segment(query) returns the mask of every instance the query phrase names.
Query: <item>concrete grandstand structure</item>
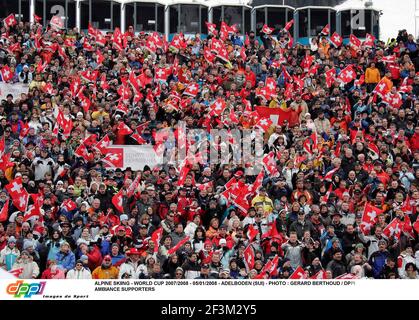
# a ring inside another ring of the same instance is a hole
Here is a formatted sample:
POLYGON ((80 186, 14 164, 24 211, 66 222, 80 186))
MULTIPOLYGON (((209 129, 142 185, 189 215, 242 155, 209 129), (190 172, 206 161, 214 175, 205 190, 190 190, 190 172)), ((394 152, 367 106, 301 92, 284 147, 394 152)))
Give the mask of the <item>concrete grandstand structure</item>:
POLYGON ((89 22, 95 27, 104 30, 112 30, 118 26, 124 32, 128 26, 133 26, 136 32, 145 31, 157 31, 169 37, 175 33, 181 32, 185 34, 206 33, 205 21, 213 22, 218 25, 223 21, 229 24, 236 24, 241 35, 252 30, 259 32, 264 24, 274 27, 276 32, 283 28, 287 22, 293 19, 295 23, 291 31, 297 41, 303 43, 308 43, 310 38, 317 35, 328 22, 330 26, 330 32, 338 31, 346 39, 352 33, 360 38, 364 38, 367 32, 379 38, 379 22, 380 12, 364 2, 360 2, 359 6, 345 7, 339 4, 343 1, 302 1, 218 0, 159 0, 155 1, 147 0, 136 1, 130 0, 0 0, 0 18, 4 18, 11 13, 15 14, 18 20, 29 21, 33 22, 35 14, 42 18, 43 24, 47 25, 52 16, 59 15, 63 17, 65 26, 69 28, 87 29, 89 22))

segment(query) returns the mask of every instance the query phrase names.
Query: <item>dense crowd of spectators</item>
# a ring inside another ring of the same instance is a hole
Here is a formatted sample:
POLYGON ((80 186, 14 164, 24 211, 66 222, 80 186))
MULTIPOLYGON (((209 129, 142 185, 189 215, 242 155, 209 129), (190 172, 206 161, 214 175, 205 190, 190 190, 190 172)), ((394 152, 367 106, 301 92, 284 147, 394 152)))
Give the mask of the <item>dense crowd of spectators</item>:
POLYGON ((286 30, 274 36, 269 34, 257 38, 253 31, 243 39, 233 30, 227 35, 176 37, 181 45, 155 34, 134 34, 131 27, 125 34, 70 30, 41 29, 39 24, 20 23, 1 28, 0 53, 1 83, 28 84, 28 91, 17 96, 8 95, 0 104, 1 169, 0 174, 0 207, 4 207, 0 227, 0 266, 22 278, 70 279, 81 278, 235 278, 288 278, 303 269, 305 277, 336 278, 340 276, 419 279, 418 211, 419 205, 419 102, 418 47, 412 35, 400 30, 397 38, 386 43, 376 40, 371 44, 332 46, 324 35, 314 38, 308 46, 292 43, 286 30), (157 131, 165 127, 176 134, 179 121, 185 121, 188 129, 253 129, 260 119, 256 106, 279 108, 288 115, 288 120, 274 123, 264 131, 264 153, 273 155, 275 169, 264 169, 261 183, 246 195, 244 210, 226 190, 256 185, 257 174, 250 174, 246 163, 215 164, 193 163, 188 173, 179 182, 180 164, 138 169, 105 167, 106 150, 95 147, 107 136, 114 144, 131 145, 142 143, 156 145, 157 131), (20 182, 30 196, 25 210, 19 210, 7 187, 13 181, 20 182), (400 97, 402 102, 393 104, 377 93, 376 85, 385 83, 389 92, 400 97), (339 81, 339 73, 351 65, 357 76, 346 84, 339 81), (368 205, 379 213, 368 227, 363 226, 368 205), (208 49, 219 38, 228 56, 208 49), (222 114, 214 114, 212 104, 217 99, 225 102, 222 114), (274 93, 264 95, 265 84, 272 79, 275 84, 274 93), (195 82, 199 88, 195 95, 182 94, 195 82), (395 221, 400 230, 395 232, 386 226, 395 221), (156 77, 156 70, 164 70, 166 77, 156 77), (10 71, 13 77, 5 79, 4 71, 10 71), (329 78, 331 68, 336 71, 335 77, 329 78), (121 203, 115 203, 115 195, 120 195, 121 203))

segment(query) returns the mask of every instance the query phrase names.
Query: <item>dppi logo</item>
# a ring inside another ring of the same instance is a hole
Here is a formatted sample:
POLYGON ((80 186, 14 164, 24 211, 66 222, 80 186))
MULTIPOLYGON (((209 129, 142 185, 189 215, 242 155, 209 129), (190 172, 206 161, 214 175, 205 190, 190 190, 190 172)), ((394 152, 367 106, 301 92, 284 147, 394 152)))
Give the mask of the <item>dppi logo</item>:
POLYGON ((21 280, 11 284, 6 288, 6 292, 11 295, 14 295, 15 298, 19 298, 23 296, 25 298, 31 298, 33 294, 34 295, 42 294, 45 288, 46 282, 42 281, 38 283, 25 283, 21 280))

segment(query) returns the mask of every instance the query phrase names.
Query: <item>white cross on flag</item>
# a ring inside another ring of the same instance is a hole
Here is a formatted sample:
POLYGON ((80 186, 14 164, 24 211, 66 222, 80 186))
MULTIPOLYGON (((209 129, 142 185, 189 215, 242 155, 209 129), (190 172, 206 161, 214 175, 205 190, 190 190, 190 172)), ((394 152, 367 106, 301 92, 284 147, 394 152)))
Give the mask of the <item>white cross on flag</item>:
POLYGON ((329 35, 330 31, 330 25, 328 24, 322 29, 321 34, 325 35, 329 35))
POLYGON ((262 29, 262 32, 266 34, 271 34, 274 30, 274 29, 269 27, 269 26, 265 24, 262 29))
POLYGON ((204 56, 206 60, 210 63, 213 63, 215 58, 215 56, 208 47, 205 47, 204 50, 204 56))
POLYGON ((265 132, 267 132, 269 129, 273 124, 273 123, 270 118, 261 118, 255 126, 260 128, 265 132))
POLYGON ((213 102, 210 107, 211 111, 210 112, 210 116, 216 116, 220 117, 222 113, 226 107, 226 103, 224 99, 219 98, 213 102))
POLYGON ((396 63, 396 59, 397 59, 395 55, 387 55, 389 56, 385 56, 382 58, 382 62, 387 63, 396 63))
POLYGON ((341 71, 338 77, 339 80, 345 84, 346 84, 352 81, 356 78, 356 73, 353 69, 352 65, 349 65, 341 71))
POLYGON ((385 235, 389 238, 389 237, 394 236, 395 239, 400 239, 401 232, 403 227, 403 223, 397 218, 395 218, 384 228, 383 233, 385 235))
POLYGON ((167 68, 157 68, 155 74, 155 80, 158 81, 166 81, 170 73, 170 70, 167 68))
POLYGON ((343 38, 336 32, 334 32, 330 38, 330 42, 337 48, 341 46, 343 42, 343 38))
POLYGON ((378 219, 378 215, 382 214, 383 210, 368 203, 365 206, 364 211, 362 217, 362 222, 360 226, 361 231, 365 234, 369 234, 369 231, 373 225, 375 225, 378 219))
POLYGON ((336 72, 335 68, 333 68, 325 72, 326 81, 326 85, 330 88, 335 80, 336 76, 336 72))
POLYGON ((351 45, 355 47, 355 48, 359 48, 361 45, 362 44, 360 39, 358 39, 355 35, 351 34, 350 36, 349 43, 351 45))
POLYGON ((98 141, 94 147, 94 148, 98 150, 104 155, 108 153, 108 147, 110 146, 111 142, 111 141, 108 135, 105 135, 99 142, 98 141))
POLYGON ((17 23, 15 16, 12 12, 10 15, 9 15, 5 18, 4 18, 3 22, 5 27, 8 27, 16 25, 17 23))
POLYGON ((123 189, 120 189, 118 193, 115 194, 112 198, 112 203, 116 209, 120 212, 124 212, 123 207, 123 193, 122 195, 123 189))
POLYGON ((205 22, 208 30, 208 34, 212 34, 215 35, 217 31, 216 29, 216 25, 213 23, 207 22, 207 21, 205 22))
POLYGON ((5 65, 6 66, 2 66, 4 67, 0 69, 0 71, 3 83, 4 82, 8 82, 12 80, 13 78, 13 73, 10 68, 9 66, 5 65))
POLYGON ((266 170, 271 176, 275 176, 279 175, 279 172, 276 165, 275 155, 274 152, 271 151, 271 152, 265 155, 263 159, 264 166, 266 170))
POLYGON ((192 83, 188 85, 188 86, 183 93, 183 94, 192 96, 193 97, 197 96, 199 91, 199 88, 198 84, 194 83, 192 83))
POLYGON ((289 278, 290 279, 307 279, 306 274, 304 270, 301 266, 298 266, 296 270, 293 272, 289 278))
POLYGON ((23 212, 26 210, 28 202, 29 196, 29 194, 23 186, 21 177, 18 177, 5 186, 10 195, 12 199, 13 204, 18 210, 23 212))
POLYGON ((364 46, 367 47, 373 47, 374 45, 375 37, 372 35, 368 33, 366 34, 366 38, 364 42, 363 43, 364 46))
POLYGON ((107 167, 122 168, 124 164, 124 153, 123 148, 112 148, 109 152, 102 160, 106 168, 107 167))
POLYGON ((373 91, 375 93, 383 97, 384 96, 385 96, 390 90, 387 84, 384 80, 380 80, 380 82, 378 83, 373 91))
POLYGON ((244 251, 244 261, 248 271, 249 271, 253 268, 255 260, 255 256, 254 251, 251 245, 249 245, 244 251))
POLYGON ((122 121, 118 124, 118 133, 122 135, 129 135, 133 133, 133 130, 122 121))

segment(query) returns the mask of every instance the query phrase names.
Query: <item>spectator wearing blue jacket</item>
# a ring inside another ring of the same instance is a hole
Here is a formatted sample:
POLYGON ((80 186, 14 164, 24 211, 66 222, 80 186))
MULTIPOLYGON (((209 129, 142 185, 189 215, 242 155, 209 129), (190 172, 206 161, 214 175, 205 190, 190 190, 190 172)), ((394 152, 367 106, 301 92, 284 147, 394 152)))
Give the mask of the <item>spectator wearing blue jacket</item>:
POLYGON ((70 246, 68 242, 63 242, 60 247, 60 251, 58 252, 56 256, 57 266, 66 272, 71 269, 75 268, 75 256, 73 252, 71 250, 70 246))
POLYGON ((376 279, 380 278, 380 274, 385 264, 387 259, 390 255, 389 251, 387 249, 387 244, 386 240, 383 239, 378 242, 378 247, 379 247, 378 251, 374 252, 371 256, 369 260, 369 264, 372 266, 372 270, 373 276, 376 279))

